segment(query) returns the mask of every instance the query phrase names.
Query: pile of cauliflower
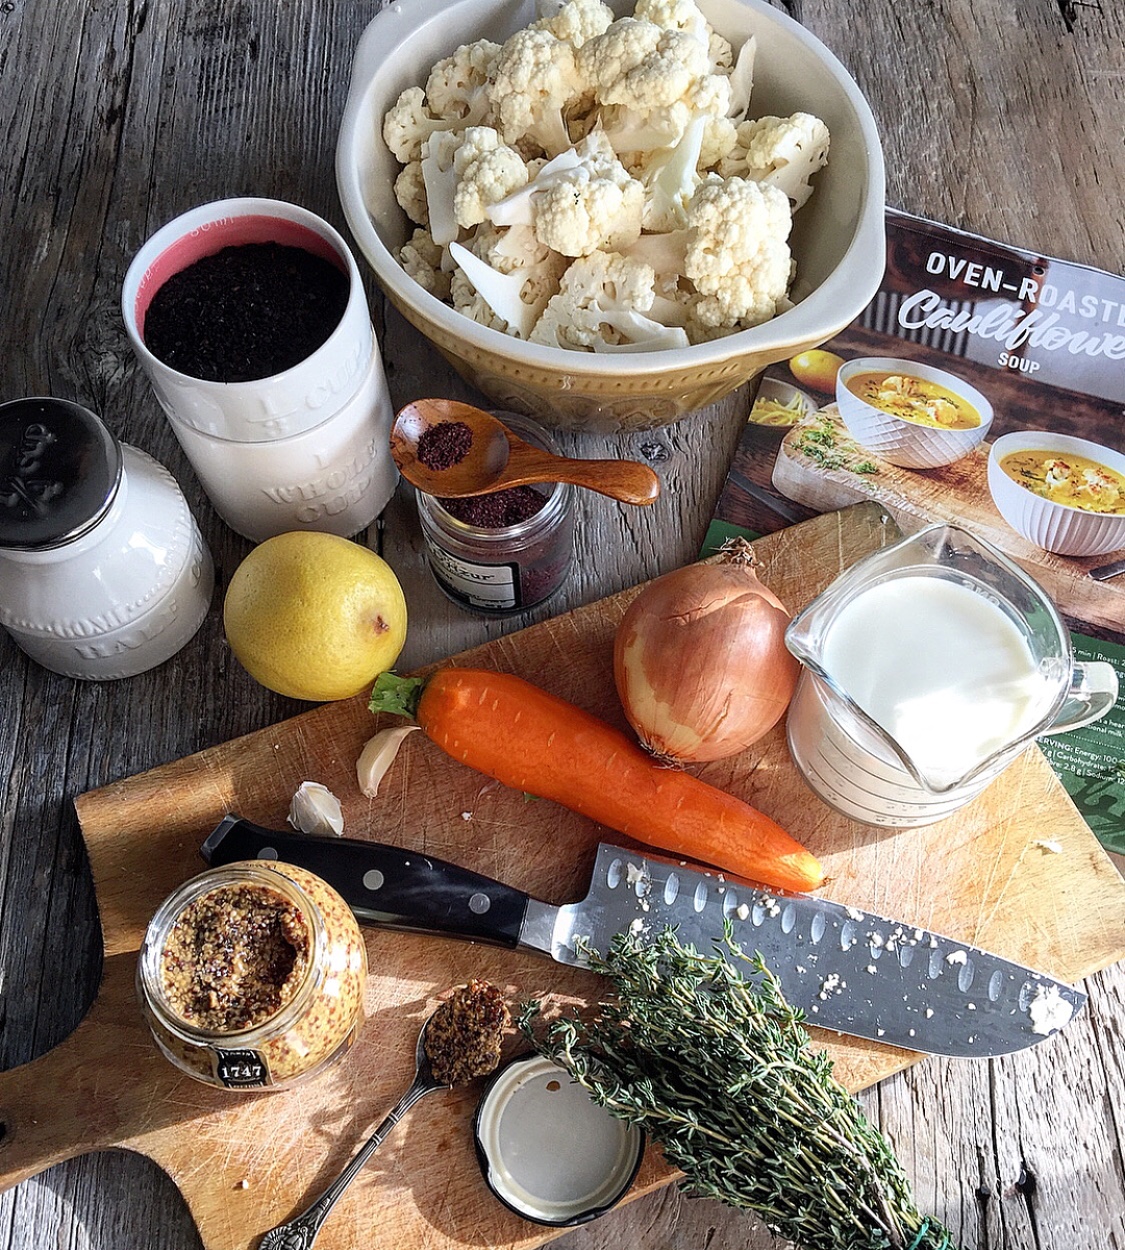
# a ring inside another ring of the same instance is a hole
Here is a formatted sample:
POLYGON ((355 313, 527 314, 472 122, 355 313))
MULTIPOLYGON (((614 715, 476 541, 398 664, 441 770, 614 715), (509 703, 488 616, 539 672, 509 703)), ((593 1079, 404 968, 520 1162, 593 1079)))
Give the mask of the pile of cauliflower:
POLYGON ((813 194, 809 179, 828 161, 829 131, 811 114, 748 119, 755 49, 753 38, 737 51, 710 27, 694 0, 638 0, 632 16, 617 19, 603 0, 558 0, 535 22, 500 45, 481 38, 434 65, 425 86, 405 89, 383 120, 383 140, 403 167, 394 184, 396 200, 417 228, 396 255, 404 270, 425 289, 477 322, 540 345, 598 352, 657 350, 712 340, 762 323, 788 308, 794 266, 788 243, 793 214, 813 194))

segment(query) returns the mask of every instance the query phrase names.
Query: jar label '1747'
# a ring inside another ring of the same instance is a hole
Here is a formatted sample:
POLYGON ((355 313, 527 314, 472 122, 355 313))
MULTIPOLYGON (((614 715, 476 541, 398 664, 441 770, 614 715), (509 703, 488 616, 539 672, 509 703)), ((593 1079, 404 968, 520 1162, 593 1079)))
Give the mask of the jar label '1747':
POLYGON ((215 1076, 228 1088, 245 1088, 266 1086, 270 1084, 269 1068, 265 1056, 252 1049, 226 1050, 215 1047, 213 1051, 215 1076))

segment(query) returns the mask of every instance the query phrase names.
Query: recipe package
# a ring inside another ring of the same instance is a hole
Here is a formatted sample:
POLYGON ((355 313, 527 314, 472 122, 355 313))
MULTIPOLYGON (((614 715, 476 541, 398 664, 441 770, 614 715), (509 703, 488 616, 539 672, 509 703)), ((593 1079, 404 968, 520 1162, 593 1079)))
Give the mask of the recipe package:
MULTIPOLYGON (((1125 548, 1092 558, 1060 556, 1034 547, 1006 523, 992 499, 987 472, 990 445, 1003 435, 1029 430, 1071 435, 1121 453, 1125 445, 1125 279, 1097 269, 1041 256, 888 208, 886 270, 880 289, 862 314, 824 347, 768 368, 759 380, 755 400, 708 530, 702 555, 711 554, 733 534, 759 535, 862 500, 876 500, 907 533, 938 521, 961 525, 1019 562, 1049 593, 1070 627, 1077 659, 1105 659, 1115 666, 1125 692, 1125 548), (851 438, 838 413, 834 394, 840 361, 881 358, 888 373, 897 360, 938 368, 979 392, 993 409, 985 441, 955 462, 938 468, 914 469, 887 464, 851 438)), ((1094 833, 1107 848, 1125 854, 1125 697, 1104 719, 1083 729, 1041 738, 1039 744, 1094 833)))

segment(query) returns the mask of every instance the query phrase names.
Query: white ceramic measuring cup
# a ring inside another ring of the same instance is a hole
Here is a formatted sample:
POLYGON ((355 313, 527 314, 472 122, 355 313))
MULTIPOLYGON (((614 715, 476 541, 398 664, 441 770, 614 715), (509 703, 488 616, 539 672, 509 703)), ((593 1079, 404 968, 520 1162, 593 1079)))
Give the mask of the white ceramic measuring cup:
POLYGON ((282 201, 247 197, 218 201, 190 210, 158 230, 142 247, 128 269, 122 291, 123 316, 132 346, 195 472, 219 515, 235 530, 256 542, 288 530, 312 529, 350 537, 371 523, 389 500, 399 476, 388 449, 393 410, 358 267, 345 241, 329 224, 306 209, 282 201), (341 320, 324 344, 292 368, 261 380, 225 383, 191 377, 167 365, 150 352, 144 340, 145 315, 155 293, 172 275, 226 247, 265 242, 300 247, 337 265, 348 277, 349 295, 341 320))
POLYGON ((1116 702, 1119 685, 1114 667, 1104 662, 1076 663, 1066 627, 1043 589, 1023 570, 986 543, 956 526, 935 525, 855 564, 792 621, 785 643, 804 667, 786 719, 790 754, 806 782, 826 803, 852 819, 877 826, 912 827, 935 823, 971 800, 1039 736, 1080 727, 1104 716, 1116 702))

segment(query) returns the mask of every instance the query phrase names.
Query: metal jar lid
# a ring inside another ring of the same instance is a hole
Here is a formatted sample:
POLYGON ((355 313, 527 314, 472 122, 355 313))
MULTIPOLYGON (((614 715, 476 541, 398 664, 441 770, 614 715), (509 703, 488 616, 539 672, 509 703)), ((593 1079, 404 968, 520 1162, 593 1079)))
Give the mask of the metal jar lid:
POLYGON ((0 405, 0 550, 42 550, 62 546, 89 531, 107 512, 121 481, 123 459, 120 443, 95 414, 73 402, 47 397, 18 399, 0 405))
POLYGON ((474 1121, 474 1138, 477 1155, 486 1183, 503 1204, 527 1220, 543 1225, 561 1227, 589 1222, 610 1210, 628 1191, 642 1162, 645 1146, 645 1133, 599 1107, 567 1071, 546 1058, 534 1054, 515 1057, 492 1077, 480 1101, 474 1121))

